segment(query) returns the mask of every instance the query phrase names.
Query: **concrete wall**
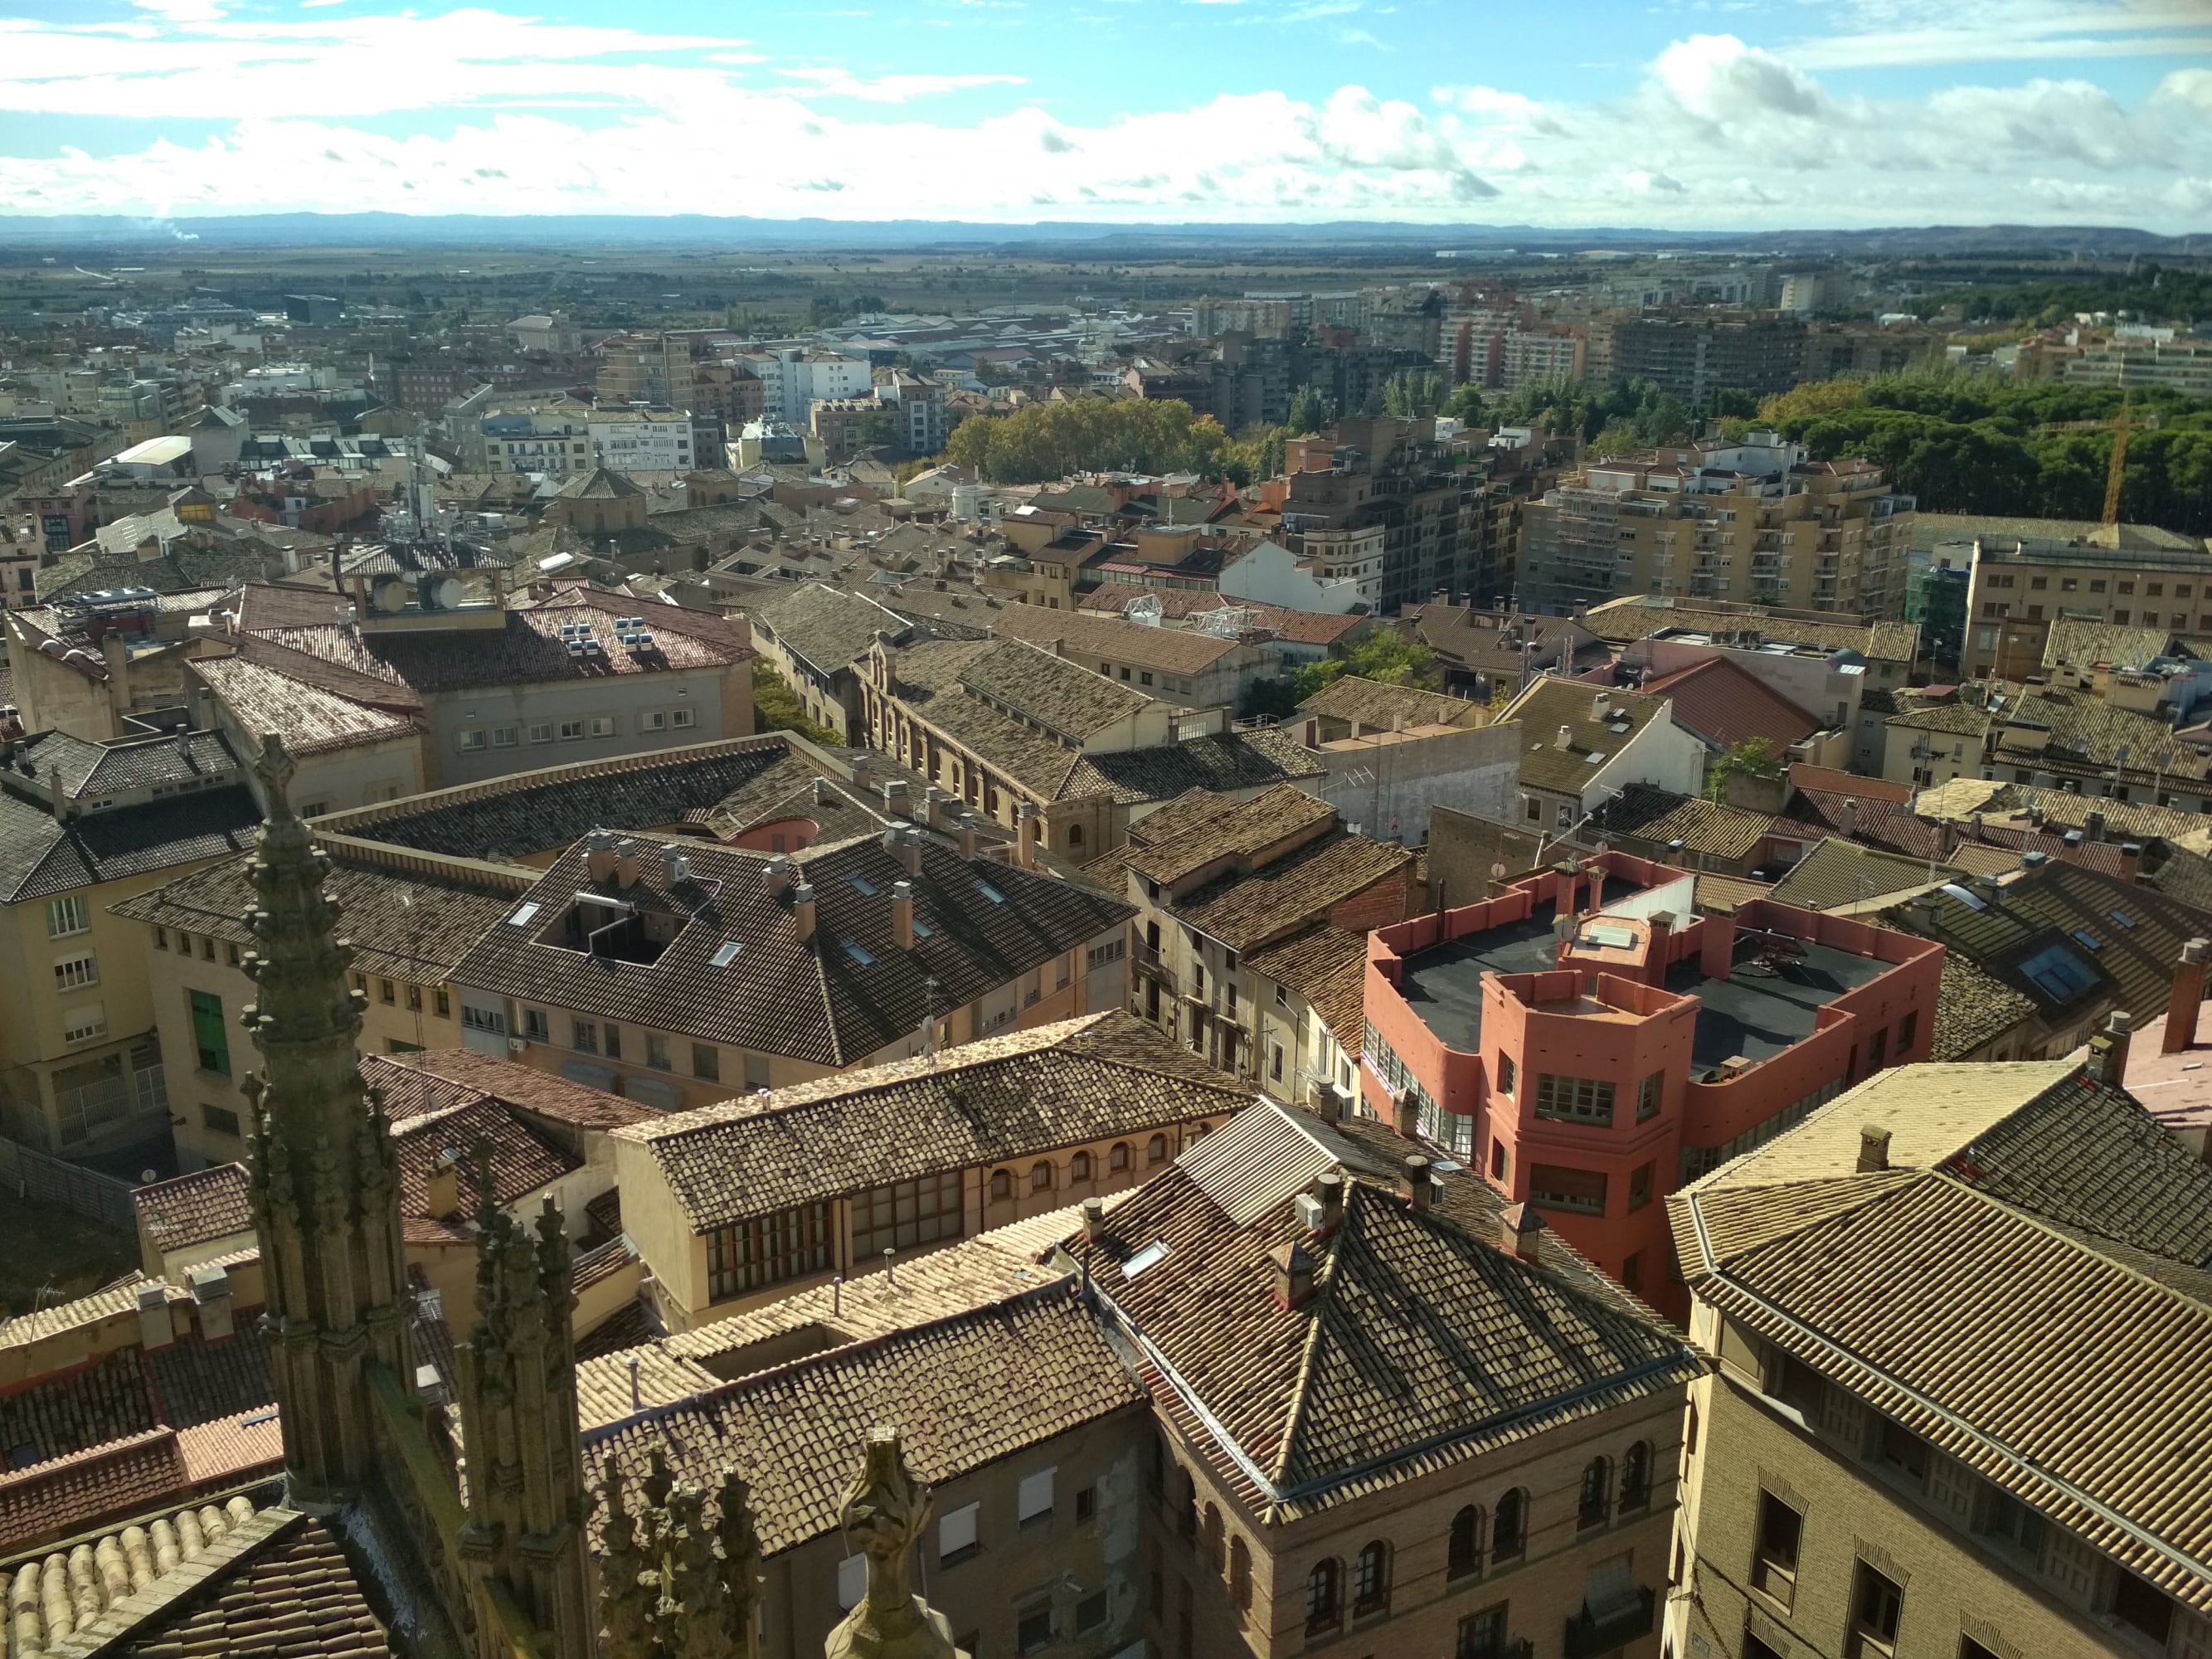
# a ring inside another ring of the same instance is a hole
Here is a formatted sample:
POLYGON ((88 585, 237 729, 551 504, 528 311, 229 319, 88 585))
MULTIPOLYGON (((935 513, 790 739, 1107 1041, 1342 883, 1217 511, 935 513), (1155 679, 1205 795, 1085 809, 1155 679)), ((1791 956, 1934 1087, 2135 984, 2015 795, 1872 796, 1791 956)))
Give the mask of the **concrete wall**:
POLYGON ((1416 847, 1428 839, 1431 808, 1441 805, 1491 818, 1507 818, 1515 812, 1522 726, 1508 725, 1328 744, 1316 752, 1329 770, 1327 779, 1309 781, 1300 786, 1329 801, 1347 823, 1357 823, 1370 836, 1416 847))

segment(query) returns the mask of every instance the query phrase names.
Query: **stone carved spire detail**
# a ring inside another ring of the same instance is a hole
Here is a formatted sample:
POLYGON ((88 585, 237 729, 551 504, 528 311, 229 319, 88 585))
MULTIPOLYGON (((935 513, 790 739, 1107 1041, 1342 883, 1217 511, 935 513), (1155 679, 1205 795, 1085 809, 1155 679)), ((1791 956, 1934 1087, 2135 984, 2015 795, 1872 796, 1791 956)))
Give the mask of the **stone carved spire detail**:
POLYGON ((866 1556, 866 1592, 825 1641, 825 1659, 956 1659, 949 1622, 911 1589, 912 1551, 930 1518, 932 1490, 906 1465, 899 1431, 881 1426, 870 1431, 863 1467, 844 1497, 840 1522, 848 1543, 866 1556))
POLYGON ((601 1512, 599 1659, 758 1659, 762 1560, 747 1484, 732 1469, 725 1469, 715 1495, 715 1516, 708 1520, 705 1490, 670 1476, 663 1454, 655 1449, 639 1488, 644 1504, 633 1514, 616 1460, 607 1458, 599 1488, 601 1512))
POLYGON ((472 1160, 478 1197, 477 1318, 466 1340, 456 1346, 459 1401, 467 1465, 468 1517, 459 1535, 460 1553, 478 1593, 509 1597, 551 1656, 584 1656, 591 1651, 588 1581, 583 1540, 584 1482, 576 1398, 569 1251, 560 1211, 548 1194, 533 1227, 526 1229, 496 1203, 489 1152, 479 1144, 472 1160))
POLYGON ((267 1316, 291 1502, 308 1508, 332 1508, 361 1491, 374 1464, 368 1368, 375 1363, 404 1376, 404 1272, 395 1155, 380 1103, 366 1090, 356 1061, 361 1007, 346 979, 353 951, 335 932, 339 907, 322 891, 328 861, 288 802, 294 767, 279 738, 270 736, 253 767, 268 807, 252 863, 253 946, 243 963, 258 994, 241 1018, 262 1065, 241 1084, 251 1111, 248 1188, 267 1279, 267 1316))

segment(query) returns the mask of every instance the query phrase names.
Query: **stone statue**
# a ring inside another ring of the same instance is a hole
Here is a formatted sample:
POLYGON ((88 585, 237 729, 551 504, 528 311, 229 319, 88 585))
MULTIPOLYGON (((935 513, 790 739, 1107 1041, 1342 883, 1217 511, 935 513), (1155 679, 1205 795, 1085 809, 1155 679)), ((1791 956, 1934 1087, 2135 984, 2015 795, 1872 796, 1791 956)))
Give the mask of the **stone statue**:
POLYGON ((866 1592, 825 1642, 825 1659, 955 1659, 949 1622, 910 1590, 911 1549, 926 1526, 931 1510, 931 1491, 906 1465, 897 1430, 879 1426, 870 1432, 863 1469, 843 1498, 840 1524, 848 1544, 866 1557, 866 1592))

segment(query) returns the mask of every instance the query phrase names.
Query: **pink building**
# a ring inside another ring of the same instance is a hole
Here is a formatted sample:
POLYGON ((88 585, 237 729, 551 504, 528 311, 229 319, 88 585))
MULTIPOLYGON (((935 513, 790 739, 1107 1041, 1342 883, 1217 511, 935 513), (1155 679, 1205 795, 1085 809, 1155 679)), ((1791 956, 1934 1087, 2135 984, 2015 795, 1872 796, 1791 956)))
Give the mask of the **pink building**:
POLYGON ((1689 873, 1615 851, 1527 877, 1486 902, 1421 916, 1370 933, 1365 973, 1364 1098, 1368 1110, 1424 1136, 1480 1170, 1500 1193, 1532 1204, 1571 1243, 1663 1312, 1685 1316, 1687 1299, 1673 1273, 1664 1197, 1692 1179, 1777 1133, 1873 1070, 1929 1057, 1942 954, 1941 945, 1865 923, 1755 899, 1729 915, 1697 915, 1689 873))

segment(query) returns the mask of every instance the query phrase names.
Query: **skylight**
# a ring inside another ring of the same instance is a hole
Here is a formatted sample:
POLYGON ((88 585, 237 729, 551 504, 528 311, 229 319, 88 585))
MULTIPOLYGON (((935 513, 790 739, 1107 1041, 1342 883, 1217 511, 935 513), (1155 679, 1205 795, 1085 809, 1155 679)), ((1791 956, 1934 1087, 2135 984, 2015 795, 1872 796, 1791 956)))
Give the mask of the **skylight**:
POLYGON ((2102 942, 2085 929, 2075 929, 2071 932, 2070 937, 2093 951, 2100 951, 2103 948, 2102 942))
POLYGON ((2064 1003, 2097 982, 2095 972, 2063 945, 2051 945, 2025 959, 2020 965, 2020 972, 2053 1003, 2064 1003))
POLYGON ((976 883, 977 889, 985 899, 995 906, 1006 902, 1005 894, 988 882, 978 879, 976 883))
POLYGON ((1125 1280, 1133 1279, 1168 1257, 1170 1247, 1164 1241, 1155 1241, 1137 1252, 1121 1265, 1121 1272, 1125 1280))
POLYGON ((855 941, 847 940, 842 943, 842 948, 846 953, 855 963, 863 968, 874 965, 875 959, 866 949, 855 941))
POLYGON ((934 936, 935 929, 917 916, 913 924, 915 935, 919 938, 930 938, 934 936))
POLYGON ((528 926, 540 913, 542 907, 537 902, 522 904, 508 919, 509 925, 519 927, 528 926))
POLYGON ((1986 901, 1960 884, 1945 884, 1938 890, 1944 895, 1978 912, 1985 912, 1989 908, 1986 901))
POLYGON ((2137 926, 2136 919, 2123 909, 2115 908, 2107 912, 2110 919, 2124 928, 2132 929, 2137 926))
POLYGON ((876 896, 878 890, 862 875, 854 872, 848 878, 850 885, 863 896, 876 896))
POLYGON ((717 968, 727 967, 736 959, 742 949, 741 942, 726 939, 715 951, 710 957, 709 965, 717 968))

